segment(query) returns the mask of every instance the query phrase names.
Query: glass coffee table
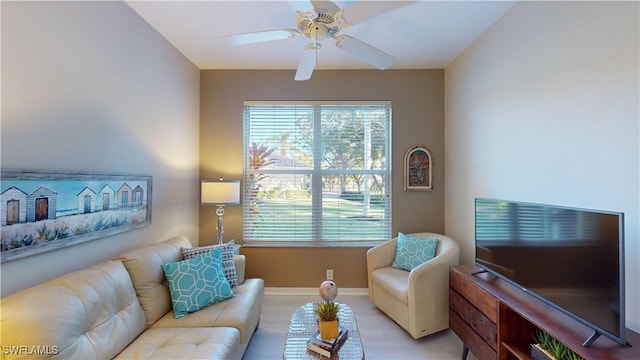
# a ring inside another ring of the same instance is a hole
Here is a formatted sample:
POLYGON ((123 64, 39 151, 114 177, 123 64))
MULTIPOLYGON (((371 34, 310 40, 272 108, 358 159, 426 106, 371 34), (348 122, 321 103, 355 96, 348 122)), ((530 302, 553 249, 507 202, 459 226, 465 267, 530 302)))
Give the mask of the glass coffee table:
MULTIPOLYGON (((308 303, 297 308, 292 315, 291 319, 283 356, 284 359, 327 359, 306 349, 306 341, 318 331, 317 317, 314 312, 314 307, 316 303, 308 303)), ((348 330, 348 336, 346 341, 332 358, 341 360, 350 359, 354 359, 363 360, 365 357, 357 326, 355 317, 350 307, 344 304, 340 303, 340 309, 338 315, 340 325, 348 330)))

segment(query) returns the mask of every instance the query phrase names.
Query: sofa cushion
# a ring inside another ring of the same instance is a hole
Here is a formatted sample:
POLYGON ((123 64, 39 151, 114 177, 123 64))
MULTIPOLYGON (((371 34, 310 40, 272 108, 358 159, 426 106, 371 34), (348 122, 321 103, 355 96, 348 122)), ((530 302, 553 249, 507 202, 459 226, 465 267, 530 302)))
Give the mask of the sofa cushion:
POLYGON ((238 286, 238 278, 234 259, 235 251, 235 241, 232 240, 227 243, 220 245, 219 244, 192 248, 182 248, 181 251, 184 259, 189 259, 193 257, 201 255, 213 249, 220 248, 222 252, 222 265, 225 276, 232 288, 238 286))
POLYGON ((163 264, 162 267, 166 276, 171 294, 174 316, 177 319, 189 313, 194 312, 213 304, 234 297, 234 295, 222 269, 222 257, 220 248, 216 248, 198 256, 177 262, 163 264))
POLYGON ((152 328, 147 330, 126 349, 115 358, 118 359, 227 359, 229 355, 235 348, 239 347, 240 335, 238 330, 234 328, 152 328))
POLYGON ((399 233, 397 241, 395 258, 391 266, 400 269, 409 271, 429 260, 435 257, 436 252, 439 240, 435 238, 423 238, 399 233))
POLYGON ((131 277, 131 280, 145 314, 147 327, 149 327, 168 312, 172 310, 172 305, 171 298, 164 272, 162 269, 162 264, 179 261, 182 257, 180 249, 184 247, 190 247, 191 245, 188 239, 182 235, 168 240, 145 247, 133 250, 118 257, 125 266, 131 277))
POLYGON ((65 359, 111 359, 128 346, 145 328, 144 314, 137 298, 128 273, 121 262, 109 260, 76 272, 70 273, 36 286, 17 292, 2 299, 1 308, 1 338, 3 347, 17 346, 44 349, 56 358, 65 359))
POLYGON ((233 289, 235 297, 230 300, 211 305, 194 313, 191 313, 178 319, 174 318, 173 314, 169 313, 164 316, 153 325, 154 328, 159 327, 232 327, 240 330, 242 344, 246 344, 259 323, 264 293, 264 283, 263 279, 252 278, 247 280, 241 285, 233 289))

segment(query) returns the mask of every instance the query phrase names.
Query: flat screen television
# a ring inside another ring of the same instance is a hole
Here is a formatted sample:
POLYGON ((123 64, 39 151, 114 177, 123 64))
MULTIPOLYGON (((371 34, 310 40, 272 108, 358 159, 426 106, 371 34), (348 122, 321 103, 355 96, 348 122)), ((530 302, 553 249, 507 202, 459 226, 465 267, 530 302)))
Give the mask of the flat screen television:
POLYGON ((584 346, 588 346, 602 334, 621 344, 625 344, 624 217, 623 213, 482 198, 476 198, 475 203, 475 226, 476 264, 483 269, 511 283, 563 312, 589 327, 595 332, 584 341, 584 346))

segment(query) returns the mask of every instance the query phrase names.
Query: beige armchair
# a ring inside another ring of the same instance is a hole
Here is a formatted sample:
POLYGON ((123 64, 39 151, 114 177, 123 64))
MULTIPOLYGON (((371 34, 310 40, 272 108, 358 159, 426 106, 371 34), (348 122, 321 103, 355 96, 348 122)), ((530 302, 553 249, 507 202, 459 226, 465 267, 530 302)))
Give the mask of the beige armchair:
POLYGON ((416 339, 449 328, 448 314, 449 298, 449 266, 459 264, 459 246, 456 241, 446 236, 433 233, 415 233, 408 235, 427 238, 436 238, 440 239, 434 258, 420 265, 410 272, 390 267, 395 257, 397 238, 389 240, 368 250, 367 255, 367 266, 369 295, 371 302, 407 331, 416 339))

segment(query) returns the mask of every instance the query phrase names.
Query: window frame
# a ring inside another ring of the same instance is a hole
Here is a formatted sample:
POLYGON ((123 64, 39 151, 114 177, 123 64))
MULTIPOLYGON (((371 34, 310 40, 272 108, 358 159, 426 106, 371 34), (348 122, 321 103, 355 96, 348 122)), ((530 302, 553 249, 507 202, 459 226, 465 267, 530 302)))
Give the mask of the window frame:
MULTIPOLYGON (((246 184, 250 170, 248 166, 251 138, 248 120, 245 116, 248 106, 306 106, 313 107, 314 121, 314 139, 321 139, 321 121, 315 121, 315 119, 321 119, 322 106, 384 106, 387 113, 385 139, 386 146, 385 151, 385 169, 378 170, 362 169, 350 170, 322 169, 320 156, 314 156, 320 149, 321 142, 314 142, 313 168, 310 170, 304 169, 287 171, 283 170, 261 169, 259 173, 286 174, 294 175, 305 174, 311 175, 312 191, 312 208, 322 207, 323 192, 322 187, 322 176, 329 174, 382 174, 384 178, 384 195, 386 204, 384 222, 386 235, 383 239, 367 240, 348 240, 344 239, 332 240, 320 240, 314 235, 312 240, 260 240, 244 238, 245 234, 245 203, 249 197, 246 185, 244 187, 242 211, 242 225, 243 246, 253 247, 371 247, 391 238, 392 228, 392 141, 392 106, 391 101, 243 101, 243 182, 246 184)), ((315 233, 323 233, 321 229, 311 229, 315 233)), ((315 210, 314 215, 323 218, 315 210)), ((322 225, 322 220, 314 222, 322 225)))

